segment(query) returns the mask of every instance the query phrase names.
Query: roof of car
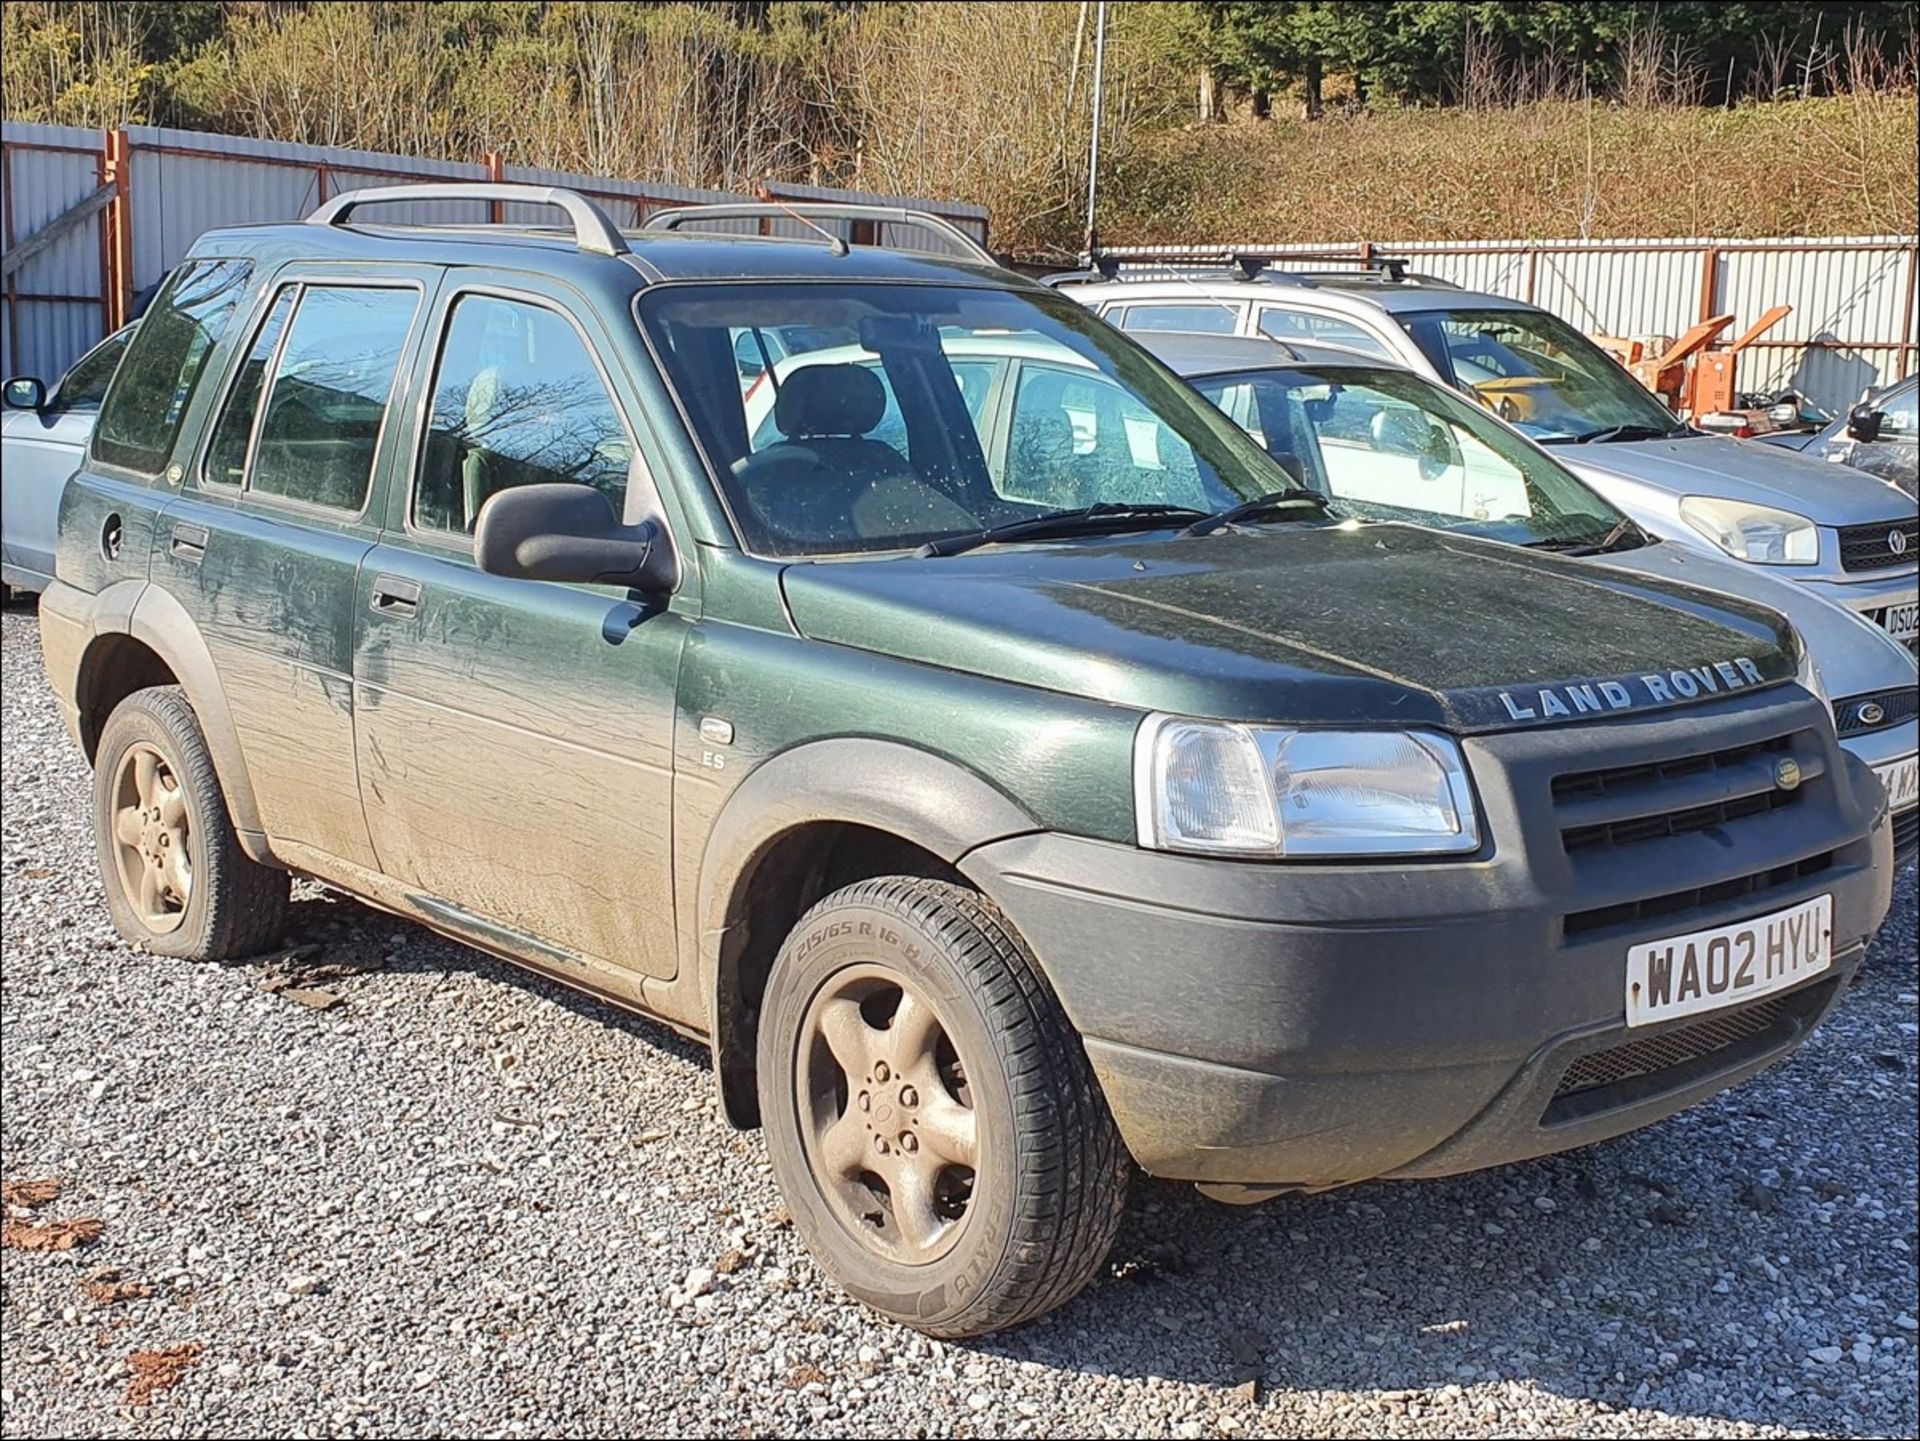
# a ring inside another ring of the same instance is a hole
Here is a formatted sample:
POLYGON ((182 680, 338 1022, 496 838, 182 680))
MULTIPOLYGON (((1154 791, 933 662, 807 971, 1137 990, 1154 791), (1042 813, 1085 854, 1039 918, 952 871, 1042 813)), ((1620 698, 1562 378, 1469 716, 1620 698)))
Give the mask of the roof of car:
POLYGON ((1273 273, 1251 281, 1178 275, 1148 277, 1063 287, 1063 292, 1088 305, 1125 299, 1162 301, 1184 299, 1194 302, 1251 300, 1277 303, 1308 294, 1332 302, 1333 308, 1382 310, 1392 313, 1461 309, 1474 310, 1498 309, 1529 310, 1538 308, 1508 297, 1410 281, 1397 284, 1337 273, 1273 273))
POLYGON ((1008 270, 954 257, 858 244, 842 253, 823 241, 684 231, 622 230, 629 254, 614 256, 582 250, 565 230, 507 226, 405 226, 290 222, 209 230, 194 244, 193 255, 251 255, 257 258, 420 263, 515 268, 531 259, 541 272, 593 287, 614 278, 630 289, 634 271, 648 283, 681 281, 854 279, 873 281, 944 283, 965 282, 1033 287, 1034 283, 1008 270))
POLYGON ((1265 368, 1285 368, 1297 365, 1399 368, 1396 363, 1383 357, 1343 347, 1254 337, 1227 336, 1201 333, 1131 331, 1130 337, 1142 344, 1178 374, 1187 378, 1265 368))

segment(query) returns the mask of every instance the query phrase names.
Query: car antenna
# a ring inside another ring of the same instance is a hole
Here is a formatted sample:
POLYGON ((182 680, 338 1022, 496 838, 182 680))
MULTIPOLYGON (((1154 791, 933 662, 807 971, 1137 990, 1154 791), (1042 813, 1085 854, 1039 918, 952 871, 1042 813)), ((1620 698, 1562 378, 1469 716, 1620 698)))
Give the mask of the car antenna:
POLYGON ((804 224, 828 241, 831 252, 839 258, 851 254, 848 242, 807 216, 789 206, 786 202, 763 187, 759 193, 759 198, 777 207, 791 218, 804 224))

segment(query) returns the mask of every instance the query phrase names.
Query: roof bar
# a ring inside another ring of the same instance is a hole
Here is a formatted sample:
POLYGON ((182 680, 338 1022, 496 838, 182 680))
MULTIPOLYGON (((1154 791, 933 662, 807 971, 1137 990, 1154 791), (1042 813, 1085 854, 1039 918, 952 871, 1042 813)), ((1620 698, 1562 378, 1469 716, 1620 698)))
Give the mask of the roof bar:
POLYGON ((1283 269, 1291 261, 1333 262, 1360 266, 1369 271, 1383 272, 1395 283, 1406 278, 1408 261, 1405 257, 1347 251, 1268 251, 1227 247, 1179 247, 1139 246, 1103 248, 1092 255, 1089 268, 1105 279, 1117 279, 1120 266, 1127 262, 1169 265, 1211 265, 1234 269, 1242 279, 1250 280, 1266 269, 1283 269))
POLYGON ((693 223, 741 220, 868 221, 919 229, 939 238, 965 258, 985 264, 998 265, 999 261, 975 239, 943 216, 907 208, 865 204, 801 200, 736 202, 685 205, 659 211, 648 217, 642 228, 657 231, 677 231, 693 223))
POLYGON ((630 249, 609 217, 587 197, 573 190, 556 187, 490 182, 453 182, 356 189, 331 197, 307 217, 307 223, 326 226, 345 225, 350 214, 362 205, 467 200, 545 205, 564 210, 572 223, 575 245, 582 251, 614 256, 628 253, 630 249))

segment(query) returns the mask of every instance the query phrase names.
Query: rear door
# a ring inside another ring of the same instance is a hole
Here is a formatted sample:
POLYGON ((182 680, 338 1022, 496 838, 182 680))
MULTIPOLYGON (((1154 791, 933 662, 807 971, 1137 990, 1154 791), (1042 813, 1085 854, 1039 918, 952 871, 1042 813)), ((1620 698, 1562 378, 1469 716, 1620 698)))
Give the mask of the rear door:
POLYGON ((213 656, 236 726, 263 826, 282 858, 326 871, 328 859, 371 870, 374 866, 354 770, 351 669, 357 571, 378 534, 381 510, 377 484, 398 431, 388 420, 406 400, 406 365, 438 276, 432 267, 383 267, 279 272, 265 288, 232 364, 209 433, 157 538, 151 575, 190 611, 213 656))
POLYGON ((381 869, 414 890, 421 906, 452 926, 566 963, 583 958, 665 977, 676 971, 671 884, 672 745, 677 671, 690 623, 681 598, 662 606, 613 587, 506 579, 481 573, 473 562, 472 528, 487 497, 510 485, 570 480, 598 486, 629 519, 661 515, 633 417, 642 414, 598 317, 569 287, 537 277, 468 271, 442 295, 415 377, 421 396, 407 458, 413 483, 395 486, 386 533, 367 559, 354 609, 357 744, 362 797, 381 869))

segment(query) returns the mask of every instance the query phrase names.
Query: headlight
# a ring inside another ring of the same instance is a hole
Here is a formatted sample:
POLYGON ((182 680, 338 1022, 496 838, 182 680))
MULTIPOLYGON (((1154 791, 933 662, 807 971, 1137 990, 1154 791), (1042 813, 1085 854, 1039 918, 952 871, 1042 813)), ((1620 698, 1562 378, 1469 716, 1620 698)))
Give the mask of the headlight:
POLYGON ((1782 510, 1734 501, 1695 496, 1683 498, 1678 509, 1686 523, 1734 558, 1754 563, 1778 565, 1812 565, 1819 559, 1818 529, 1810 518, 1782 510))
POLYGON ((1134 747, 1138 841, 1146 848, 1268 858, 1472 853, 1480 844, 1469 778, 1457 745, 1442 735, 1419 732, 1279 729, 1151 715, 1142 724, 1134 747))

